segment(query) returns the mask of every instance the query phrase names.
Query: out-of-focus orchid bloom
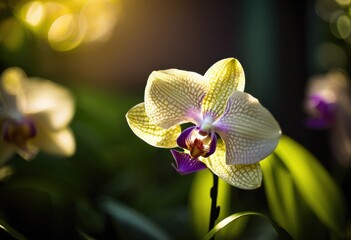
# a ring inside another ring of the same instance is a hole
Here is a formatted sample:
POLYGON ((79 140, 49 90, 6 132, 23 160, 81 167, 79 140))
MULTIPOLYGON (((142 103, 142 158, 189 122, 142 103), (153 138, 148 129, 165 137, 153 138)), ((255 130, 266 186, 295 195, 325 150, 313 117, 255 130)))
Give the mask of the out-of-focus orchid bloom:
POLYGON ((235 58, 228 58, 217 62, 203 75, 192 72, 174 69, 152 72, 149 77, 145 91, 145 102, 141 103, 130 109, 126 116, 130 127, 137 136, 153 146, 164 148, 172 148, 177 147, 184 148, 184 153, 176 150, 170 150, 176 162, 174 166, 181 175, 197 171, 207 167, 214 173, 233 186, 245 189, 253 189, 261 186, 262 172, 258 162, 268 156, 275 148, 279 140, 281 133, 280 127, 275 119, 265 108, 261 106, 257 99, 248 94, 243 92, 245 83, 244 72, 240 63, 235 58), (182 132, 180 124, 187 122, 195 124, 182 132))
POLYGON ((333 70, 326 74, 312 77, 308 83, 306 91, 305 109, 309 116, 306 122, 306 125, 311 128, 322 129, 330 129, 330 143, 333 153, 336 158, 342 165, 346 166, 351 164, 351 92, 349 80, 347 76, 342 72, 337 70, 333 70))
POLYGON ((0 151, 0 163, 4 163, 7 160, 16 152, 22 157, 27 160, 33 159, 40 149, 51 153, 66 156, 72 155, 75 151, 75 141, 72 131, 67 127, 72 118, 74 113, 74 101, 69 91, 65 88, 51 81, 38 78, 27 78, 24 72, 18 68, 9 68, 3 72, 0 78, 0 124, 1 128, 0 151))

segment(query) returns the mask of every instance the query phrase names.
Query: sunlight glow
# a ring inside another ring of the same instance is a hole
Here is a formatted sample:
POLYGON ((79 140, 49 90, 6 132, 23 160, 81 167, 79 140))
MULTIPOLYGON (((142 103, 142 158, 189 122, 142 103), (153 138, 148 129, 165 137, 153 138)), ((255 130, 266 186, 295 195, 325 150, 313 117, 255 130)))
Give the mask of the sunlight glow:
POLYGON ((60 51, 68 51, 75 48, 84 43, 100 41, 100 42, 108 40, 112 34, 114 28, 119 14, 120 7, 116 0, 86 0, 64 1, 53 0, 49 1, 38 0, 36 1, 29 1, 15 7, 15 15, 24 22, 25 27, 29 28, 39 37, 46 39, 51 47, 55 50, 60 51))
POLYGON ((63 51, 67 51, 76 47, 82 42, 84 34, 82 31, 82 28, 80 28, 79 16, 72 14, 69 14, 62 16, 55 21, 51 26, 48 33, 48 40, 51 47, 56 50, 63 51))
POLYGON ((85 23, 87 28, 86 36, 85 40, 90 42, 91 41, 104 41, 108 39, 111 34, 117 18, 116 14, 117 10, 116 6, 110 1, 106 0, 97 1, 95 0, 91 0, 86 3, 81 12, 81 17, 86 19, 85 23))
POLYGON ((31 2, 26 5, 27 6, 27 10, 25 16, 25 21, 29 24, 33 26, 36 26, 40 24, 44 17, 44 10, 43 6, 40 2, 36 1, 32 2, 31 2))

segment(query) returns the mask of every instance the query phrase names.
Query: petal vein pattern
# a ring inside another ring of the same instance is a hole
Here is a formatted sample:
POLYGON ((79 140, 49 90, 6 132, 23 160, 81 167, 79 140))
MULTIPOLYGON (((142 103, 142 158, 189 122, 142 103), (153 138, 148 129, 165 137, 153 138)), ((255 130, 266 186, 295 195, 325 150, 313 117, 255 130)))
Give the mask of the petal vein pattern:
POLYGON ((239 61, 233 58, 228 58, 219 61, 209 68, 205 75, 209 82, 209 90, 205 97, 203 101, 202 112, 204 116, 206 113, 210 113, 215 119, 217 118, 224 112, 227 100, 234 90, 242 91, 244 90, 245 82, 245 78, 244 71, 239 61))
POLYGON ((262 106, 257 99, 246 93, 238 91, 235 91, 229 98, 225 112, 221 118, 216 124, 217 129, 219 134, 224 141, 227 149, 226 158, 226 164, 253 164, 265 158, 274 150, 278 143, 281 133, 280 127, 279 125, 269 111, 262 106))
POLYGON ((140 103, 128 111, 126 115, 127 121, 130 127, 135 134, 140 138, 149 144, 156 147, 167 148, 173 148, 177 146, 176 140, 181 132, 181 128, 178 124, 168 129, 164 129, 158 126, 151 123, 149 118, 145 112, 145 107, 144 103, 140 103))
POLYGON ((149 118, 151 123, 166 129, 174 125, 186 122, 194 122, 199 121, 200 117, 201 102, 204 97, 208 87, 206 83, 206 79, 201 75, 196 73, 174 69, 162 71, 154 71, 149 77, 145 92, 145 107, 146 113, 149 118))
POLYGON ((243 189, 253 189, 257 188, 261 186, 262 178, 262 172, 259 163, 254 164, 242 165, 227 165, 225 161, 225 144, 221 141, 219 141, 217 147, 216 152, 208 158, 202 158, 201 161, 205 163, 208 168, 225 181, 231 185, 243 189))

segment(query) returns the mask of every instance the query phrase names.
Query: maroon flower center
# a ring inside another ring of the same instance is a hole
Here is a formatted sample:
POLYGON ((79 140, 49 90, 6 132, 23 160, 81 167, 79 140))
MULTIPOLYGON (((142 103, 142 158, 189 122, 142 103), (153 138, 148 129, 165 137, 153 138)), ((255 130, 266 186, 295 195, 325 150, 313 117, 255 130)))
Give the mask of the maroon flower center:
POLYGON ((205 149, 203 141, 197 138, 194 141, 190 142, 188 146, 188 150, 190 151, 190 155, 194 158, 198 158, 199 156, 203 156, 207 153, 209 149, 205 149))
POLYGON ((3 125, 2 134, 2 139, 7 142, 11 143, 17 146, 23 150, 27 150, 27 141, 30 139, 35 137, 37 132, 35 127, 32 121, 28 119, 24 119, 20 121, 15 121, 11 119, 6 119, 3 125))

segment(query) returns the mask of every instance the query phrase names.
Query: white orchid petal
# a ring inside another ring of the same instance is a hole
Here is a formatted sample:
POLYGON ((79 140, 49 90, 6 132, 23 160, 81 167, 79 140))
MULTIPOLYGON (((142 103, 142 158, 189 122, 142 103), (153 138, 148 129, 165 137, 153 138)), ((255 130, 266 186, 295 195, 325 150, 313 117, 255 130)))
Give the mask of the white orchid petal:
POLYGON ((26 114, 31 116, 36 122, 40 122, 41 126, 51 130, 55 130, 67 126, 70 121, 71 121, 75 111, 74 100, 69 90, 51 81, 43 79, 35 78, 29 78, 27 84, 26 93, 27 99, 26 114))
POLYGON ((38 146, 39 149, 49 153, 68 157, 73 155, 75 151, 76 146, 74 136, 72 130, 68 128, 66 128, 56 131, 47 131, 41 127, 38 127, 38 129, 37 136, 32 140, 32 144, 38 146))
POLYGON ((262 178, 262 172, 259 163, 246 165, 227 165, 225 162, 225 157, 226 153, 225 146, 223 142, 219 141, 217 145, 217 148, 214 154, 207 158, 202 158, 201 161, 204 162, 209 169, 222 179, 231 185, 243 189, 253 189, 257 188, 261 186, 262 178))
POLYGON ((227 149, 226 156, 226 164, 253 164, 265 158, 274 150, 277 145, 281 135, 281 131, 279 125, 270 112, 261 105, 257 99, 246 93, 238 91, 235 91, 228 100, 227 107, 225 112, 219 121, 215 123, 218 133, 224 141, 227 149))
POLYGON ((145 112, 145 107, 144 103, 140 103, 128 111, 126 115, 127 121, 130 127, 135 134, 140 138, 149 144, 153 146, 165 148, 172 148, 177 146, 176 141, 181 132, 181 128, 178 124, 168 129, 164 129, 151 123, 148 117, 145 112))
POLYGON ((208 87, 206 83, 206 79, 202 76, 196 73, 174 69, 162 71, 154 71, 149 77, 145 92, 145 105, 146 113, 152 123, 163 128, 167 128, 184 122, 195 121, 200 117, 196 114, 200 114, 201 103, 208 87))

